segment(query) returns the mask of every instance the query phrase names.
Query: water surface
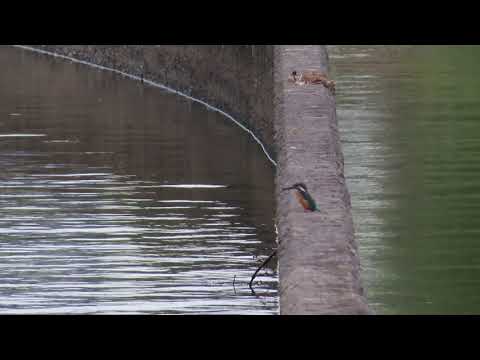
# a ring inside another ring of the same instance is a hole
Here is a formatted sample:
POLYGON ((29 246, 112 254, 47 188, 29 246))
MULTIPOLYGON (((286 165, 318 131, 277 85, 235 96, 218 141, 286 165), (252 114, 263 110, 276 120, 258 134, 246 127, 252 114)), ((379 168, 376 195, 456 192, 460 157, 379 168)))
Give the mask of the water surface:
POLYGON ((0 313, 96 314, 100 313, 199 314, 277 314, 277 278, 271 269, 261 272, 256 288, 257 296, 251 294, 247 284, 259 263, 274 244, 273 213, 273 168, 255 142, 221 115, 182 98, 111 73, 8 47, 0 47, 0 165, 0 313))
POLYGON ((479 46, 331 46, 329 50, 333 73, 337 80, 337 110, 345 159, 345 172, 352 199, 353 213, 363 270, 363 278, 370 304, 376 313, 393 314, 480 314, 480 202, 480 82, 477 75, 480 50, 479 46))

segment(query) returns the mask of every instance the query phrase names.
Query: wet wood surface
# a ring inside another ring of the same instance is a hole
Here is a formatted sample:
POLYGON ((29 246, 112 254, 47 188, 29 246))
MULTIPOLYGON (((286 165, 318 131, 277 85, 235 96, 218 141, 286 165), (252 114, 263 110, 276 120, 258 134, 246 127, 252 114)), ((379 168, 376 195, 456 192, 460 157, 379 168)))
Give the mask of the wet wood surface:
POLYGON ((299 86, 287 81, 292 71, 316 70, 328 74, 328 55, 324 46, 304 46, 275 46, 274 61, 275 97, 274 101, 275 121, 275 140, 278 151, 278 164, 276 181, 277 201, 277 223, 279 235, 279 272, 280 314, 365 314, 369 312, 360 278, 360 265, 352 220, 350 200, 343 173, 343 158, 337 125, 335 97, 331 91, 320 84, 299 86), (281 189, 298 182, 304 182, 320 209, 316 212, 305 212, 291 192, 281 192, 281 189))

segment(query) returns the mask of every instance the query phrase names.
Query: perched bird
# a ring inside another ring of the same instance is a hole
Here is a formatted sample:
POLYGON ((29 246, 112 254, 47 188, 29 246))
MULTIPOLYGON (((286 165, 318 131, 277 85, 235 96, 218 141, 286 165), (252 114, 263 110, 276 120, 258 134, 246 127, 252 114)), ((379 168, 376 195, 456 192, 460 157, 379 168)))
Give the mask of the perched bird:
POLYGON ((296 72, 298 71, 292 71, 288 78, 288 82, 292 83, 296 85, 304 85, 307 83, 303 80, 303 76, 301 73, 300 75, 296 72))
POLYGON ((300 76, 296 73, 298 72, 294 71, 289 75, 288 80, 290 82, 295 83, 297 84, 300 80, 300 76))
POLYGON ((316 84, 323 83, 328 80, 327 76, 324 74, 320 72, 312 70, 307 70, 302 73, 302 80, 303 80, 307 83, 316 84))
POLYGON ((306 83, 317 84, 321 84, 332 91, 336 90, 335 89, 335 85, 336 85, 334 80, 329 80, 327 76, 324 74, 317 71, 306 71, 302 73, 302 81, 303 79, 306 83))
POLYGON ((306 185, 303 183, 297 183, 290 187, 284 188, 283 187, 282 191, 291 190, 295 190, 295 194, 299 202, 305 210, 306 211, 317 211, 318 209, 316 204, 314 200, 310 194, 308 192, 306 185))
POLYGON ((331 91, 335 95, 335 86, 336 84, 334 80, 329 80, 327 76, 319 71, 311 70, 307 70, 298 75, 297 71, 293 71, 288 77, 288 81, 297 85, 314 84, 321 84, 331 91))

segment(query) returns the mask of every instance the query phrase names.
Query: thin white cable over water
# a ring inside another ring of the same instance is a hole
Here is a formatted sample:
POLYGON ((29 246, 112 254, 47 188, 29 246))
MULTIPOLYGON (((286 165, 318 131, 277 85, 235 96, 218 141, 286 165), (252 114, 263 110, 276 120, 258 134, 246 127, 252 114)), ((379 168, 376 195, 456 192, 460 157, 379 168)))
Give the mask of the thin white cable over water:
MULTIPOLYGON (((267 151, 263 143, 258 139, 254 133, 230 115, 220 109, 201 100, 164 85, 144 78, 143 82, 152 86, 157 87, 172 93, 176 94, 203 105, 209 109, 218 112, 228 118, 245 131, 249 133, 252 138, 260 145, 264 153, 270 162, 276 167, 277 163, 273 159, 267 151)), ((15 47, 36 52, 66 59, 76 63, 87 65, 98 69, 105 70, 120 74, 126 77, 136 80, 141 81, 141 77, 134 75, 115 69, 92 63, 56 53, 27 46, 21 45, 12 45, 15 47)))

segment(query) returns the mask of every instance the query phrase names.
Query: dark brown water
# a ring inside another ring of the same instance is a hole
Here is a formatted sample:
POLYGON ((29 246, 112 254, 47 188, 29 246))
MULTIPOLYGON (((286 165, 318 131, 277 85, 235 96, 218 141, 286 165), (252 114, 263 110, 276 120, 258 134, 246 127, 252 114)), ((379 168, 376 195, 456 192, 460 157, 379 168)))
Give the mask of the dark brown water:
POLYGON ((0 164, 0 301, 0 313, 127 313, 182 314, 216 313, 221 314, 277 314, 277 278, 271 269, 261 273, 256 287, 257 297, 251 294, 247 284, 259 263, 274 245, 273 212, 273 169, 257 144, 218 113, 207 111, 203 106, 114 74, 9 47, 0 47, 0 164))
POLYGON ((337 108, 345 159, 346 178, 352 198, 353 213, 360 250, 364 280, 370 305, 379 314, 480 314, 480 166, 480 82, 478 78, 480 46, 333 46, 329 49, 332 69, 337 80, 337 108))

